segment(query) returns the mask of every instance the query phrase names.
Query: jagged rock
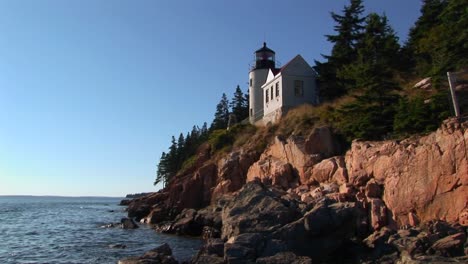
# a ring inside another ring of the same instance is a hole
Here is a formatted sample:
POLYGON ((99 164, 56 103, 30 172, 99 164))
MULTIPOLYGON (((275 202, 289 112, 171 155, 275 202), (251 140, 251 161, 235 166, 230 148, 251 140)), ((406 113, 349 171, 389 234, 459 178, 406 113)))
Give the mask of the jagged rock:
POLYGON ((264 183, 264 184, 280 186, 286 189, 290 187, 294 186, 294 175, 293 170, 290 164, 280 160, 273 158, 265 158, 255 163, 249 168, 247 175, 247 181, 253 181, 257 179, 264 183))
POLYGON ((203 205, 207 205, 211 202, 211 198, 212 192, 215 186, 216 186, 217 176, 217 167, 214 163, 210 163, 206 165, 205 165, 198 170, 197 173, 202 180, 203 182, 203 192, 202 196, 203 200, 203 205))
POLYGON ((208 263, 212 263, 216 264, 217 263, 221 264, 224 263, 224 241, 220 239, 208 239, 196 255, 192 258, 191 263, 203 264, 208 263))
POLYGON ((341 147, 330 128, 330 127, 325 126, 321 127, 314 128, 307 138, 305 142, 305 149, 306 153, 311 154, 319 154, 323 158, 327 158, 341 153, 341 147))
POLYGON ((280 196, 271 191, 262 184, 257 182, 250 182, 245 185, 233 199, 227 203, 222 212, 222 238, 226 239, 244 233, 261 233, 270 232, 294 220, 298 214, 297 208, 292 205, 286 207, 287 201, 281 199, 280 196))
POLYGON ((370 201, 370 217, 371 227, 373 230, 377 230, 387 225, 387 208, 382 200, 377 198, 371 198, 370 201))
POLYGON ((168 220, 168 214, 167 209, 159 207, 155 207, 157 208, 152 209, 150 213, 146 218, 146 220, 145 222, 149 224, 157 224, 168 220))
POLYGON ((317 236, 335 232, 339 230, 353 233, 356 227, 355 223, 357 218, 356 208, 354 203, 336 203, 329 205, 327 200, 323 200, 316 205, 313 209, 304 216, 304 225, 307 232, 312 236, 317 236))
POLYGON ((465 243, 466 239, 466 234, 462 232, 456 234, 448 236, 437 241, 432 245, 432 249, 443 256, 450 256, 448 257, 459 256, 464 255, 464 251, 463 244, 465 243))
POLYGON ((269 145, 260 158, 254 165, 252 169, 249 173, 250 177, 249 179, 252 180, 257 176, 279 174, 273 169, 277 168, 270 168, 264 165, 267 164, 271 164, 275 162, 279 164, 290 164, 295 170, 295 172, 299 178, 300 183, 305 184, 310 176, 310 172, 313 165, 319 162, 322 158, 317 155, 312 155, 306 152, 305 141, 302 137, 291 137, 285 140, 279 137, 275 137, 273 142, 269 145))
POLYGON ((261 234, 257 233, 244 233, 237 236, 232 237, 225 243, 224 248, 224 259, 229 263, 243 263, 255 260, 258 256, 263 248, 265 243, 264 238, 261 234))
POLYGON ((298 256, 295 254, 291 252, 282 252, 273 256, 265 257, 257 259, 255 263, 260 264, 312 264, 312 260, 308 257, 302 256, 298 256))
POLYGON ((358 180, 362 178, 374 178, 377 184, 383 184, 384 189, 383 200, 392 214, 392 218, 398 226, 409 225, 408 213, 413 212, 422 223, 435 219, 445 219, 450 222, 458 221, 461 213, 465 210, 468 197, 468 160, 466 156, 466 147, 465 143, 468 139, 468 122, 461 123, 455 119, 451 119, 444 122, 442 126, 435 132, 427 136, 399 141, 366 142, 354 141, 346 156, 346 164, 350 182, 361 187, 363 183, 358 180))
POLYGON ((319 163, 313 166, 310 178, 308 179, 308 183, 315 182, 321 183, 326 182, 335 182, 338 184, 343 184, 347 183, 348 176, 346 169, 346 165, 344 161, 344 157, 340 156, 335 157, 323 160, 319 163))
POLYGON ((134 229, 138 228, 138 226, 134 221, 133 219, 127 218, 122 218, 121 220, 121 224, 123 229, 134 229))
POLYGON ((154 205, 164 202, 168 197, 168 192, 159 192, 157 193, 152 193, 139 198, 133 199, 129 204, 127 210, 129 217, 134 218, 138 221, 148 215, 152 209, 154 205))
POLYGON ((231 153, 226 157, 221 159, 218 163, 218 183, 213 191, 212 198, 212 203, 217 201, 221 197, 225 194, 234 192, 238 190, 246 183, 247 173, 252 164, 257 161, 260 154, 254 151, 241 151, 236 151, 231 153))
POLYGON ((381 198, 382 194, 382 190, 379 184, 376 183, 374 179, 372 179, 368 181, 365 188, 365 193, 366 197, 371 198, 381 198))
POLYGON ((325 258, 330 254, 342 246, 347 240, 356 236, 359 232, 359 225, 361 213, 357 207, 351 203, 338 203, 330 204, 330 200, 322 200, 310 211, 302 218, 284 226, 272 233, 271 238, 279 240, 284 242, 288 249, 298 255, 308 256, 315 260, 316 259, 325 258))
POLYGON ((162 231, 165 233, 171 233, 179 235, 198 236, 202 235, 203 225, 195 220, 197 213, 197 211, 193 209, 189 208, 190 209, 184 209, 172 222, 168 229, 162 231))
POLYGON ((363 240, 363 243, 368 247, 372 249, 374 257, 379 257, 383 255, 383 254, 387 254, 395 251, 395 248, 387 243, 391 235, 392 235, 396 232, 395 231, 385 227, 381 229, 377 231, 376 231, 363 240))
POLYGON ((136 257, 130 257, 119 260, 117 264, 177 264, 178 262, 174 259, 172 255, 172 251, 168 244, 165 243, 160 246, 154 249, 147 252, 142 256, 136 257))

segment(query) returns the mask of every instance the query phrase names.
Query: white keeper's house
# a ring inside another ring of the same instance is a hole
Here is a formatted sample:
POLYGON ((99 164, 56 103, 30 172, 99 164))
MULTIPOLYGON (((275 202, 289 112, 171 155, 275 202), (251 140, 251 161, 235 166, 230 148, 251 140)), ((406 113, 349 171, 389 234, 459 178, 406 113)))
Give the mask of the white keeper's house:
POLYGON ((302 104, 319 104, 316 80, 316 74, 310 65, 299 55, 295 57, 287 63, 282 68, 276 68, 275 52, 269 48, 264 43, 262 48, 255 51, 255 62, 249 73, 249 120, 251 124, 260 125, 264 125, 277 122, 290 109, 302 104))

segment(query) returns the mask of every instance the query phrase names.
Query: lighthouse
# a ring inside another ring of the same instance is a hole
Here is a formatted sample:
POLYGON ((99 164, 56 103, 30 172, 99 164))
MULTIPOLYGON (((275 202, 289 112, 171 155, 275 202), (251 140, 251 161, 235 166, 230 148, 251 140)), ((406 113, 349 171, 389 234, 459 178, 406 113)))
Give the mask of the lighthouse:
POLYGON ((275 70, 275 52, 266 46, 266 42, 263 42, 263 47, 255 51, 255 62, 249 73, 249 120, 252 125, 263 118, 264 109, 263 94, 262 85, 266 82, 268 75, 270 69, 275 70))
POLYGON ((296 56, 280 68, 276 68, 275 59, 275 52, 264 43, 262 48, 255 51, 255 63, 249 73, 249 123, 259 126, 277 123, 288 111, 300 105, 306 104, 315 105, 319 104, 318 90, 316 82, 316 75, 314 70, 305 60, 300 54, 296 56))

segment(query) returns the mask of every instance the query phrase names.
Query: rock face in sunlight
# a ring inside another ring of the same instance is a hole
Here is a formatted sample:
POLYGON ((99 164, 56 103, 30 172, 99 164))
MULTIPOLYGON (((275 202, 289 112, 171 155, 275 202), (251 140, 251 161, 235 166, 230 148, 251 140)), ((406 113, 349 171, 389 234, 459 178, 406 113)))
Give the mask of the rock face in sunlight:
POLYGON ((217 158, 211 157, 209 147, 201 148, 197 165, 178 176, 164 190, 130 201, 128 208, 129 216, 153 225, 162 232, 203 237, 206 243, 191 263, 277 263, 290 258, 292 263, 331 262, 342 262, 351 259, 356 263, 385 262, 421 262, 468 261, 466 243, 468 220, 468 123, 449 118, 436 132, 427 135, 398 141, 354 141, 348 151, 340 154, 341 148, 330 129, 325 127, 315 129, 307 137, 293 136, 287 138, 275 137, 261 154, 247 145, 217 158))
POLYGON ((453 120, 445 121, 437 131, 427 136, 415 139, 407 139, 400 142, 393 141, 373 142, 353 142, 351 149, 346 155, 346 164, 349 176, 349 182, 356 187, 362 186, 367 179, 372 179, 384 189, 382 199, 392 215, 389 219, 395 225, 402 226, 411 224, 410 218, 415 218, 422 223, 438 219, 453 222, 461 220, 466 211, 468 200, 468 140, 467 123, 459 123, 453 120))

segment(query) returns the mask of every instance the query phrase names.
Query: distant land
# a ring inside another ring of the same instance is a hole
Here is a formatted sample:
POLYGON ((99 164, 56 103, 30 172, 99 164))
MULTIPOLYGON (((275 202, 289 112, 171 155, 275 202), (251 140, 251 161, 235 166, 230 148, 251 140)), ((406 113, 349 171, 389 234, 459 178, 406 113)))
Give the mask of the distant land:
POLYGON ((69 196, 51 195, 0 195, 0 197, 23 198, 22 197, 26 198, 27 197, 49 198, 118 198, 120 199, 124 197, 120 196, 69 196))

